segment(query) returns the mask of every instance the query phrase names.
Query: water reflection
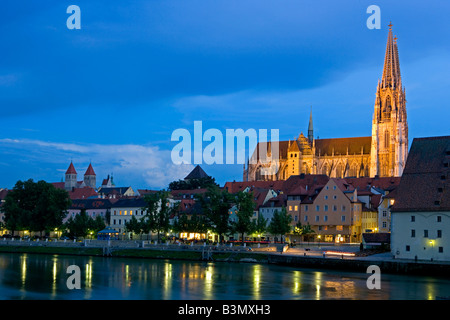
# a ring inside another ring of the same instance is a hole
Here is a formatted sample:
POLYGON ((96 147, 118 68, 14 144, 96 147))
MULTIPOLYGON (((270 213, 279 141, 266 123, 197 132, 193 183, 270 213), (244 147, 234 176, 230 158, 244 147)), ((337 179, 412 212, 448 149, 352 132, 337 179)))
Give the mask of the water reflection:
POLYGON ((369 290, 366 286, 367 275, 363 273, 355 273, 331 271, 318 271, 260 264, 216 263, 108 258, 40 255, 26 254, 0 254, 0 299, 180 299, 235 299, 239 300, 248 299, 260 300, 265 299, 434 299, 438 296, 450 296, 450 280, 427 277, 413 277, 401 275, 384 275, 382 279, 381 290, 369 290), (83 287, 79 290, 69 290, 65 284, 69 275, 65 272, 70 264, 80 266, 83 287))

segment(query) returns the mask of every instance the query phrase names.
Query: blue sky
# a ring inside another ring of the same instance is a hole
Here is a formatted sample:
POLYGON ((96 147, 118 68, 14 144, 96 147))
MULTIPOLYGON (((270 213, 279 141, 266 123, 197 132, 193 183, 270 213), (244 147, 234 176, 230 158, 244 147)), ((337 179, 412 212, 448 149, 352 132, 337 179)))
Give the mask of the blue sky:
MULTIPOLYGON (((416 2, 402 1, 201 0, 103 1, 2 1, 0 15, 0 187, 12 188, 16 181, 30 178, 52 182, 60 181, 72 159, 81 179, 91 161, 99 181, 113 172, 116 184, 137 188, 164 188, 171 181, 183 178, 193 166, 172 164, 170 153, 176 142, 171 141, 171 133, 178 128, 184 128, 193 133, 194 121, 203 121, 203 131, 214 127, 225 134, 225 129, 278 129, 282 140, 292 139, 302 132, 306 133, 311 105, 313 109, 315 136, 320 138, 369 136, 377 81, 381 78, 389 20, 398 39, 401 72, 406 91, 410 144, 414 137, 450 135, 448 93, 450 86, 450 28, 446 15, 450 9, 449 1, 416 2), (66 8, 73 3, 81 8, 81 30, 68 30, 66 8), (381 8, 381 30, 368 30, 366 8, 373 3, 381 8)), ((220 183, 242 179, 242 165, 204 165, 203 169, 220 183)))

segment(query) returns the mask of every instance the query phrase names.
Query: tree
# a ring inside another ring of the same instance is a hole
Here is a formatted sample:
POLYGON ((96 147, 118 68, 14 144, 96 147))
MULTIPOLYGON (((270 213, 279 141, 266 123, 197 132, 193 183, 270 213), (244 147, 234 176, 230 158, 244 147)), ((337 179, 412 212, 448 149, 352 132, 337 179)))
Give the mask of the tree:
POLYGON ((308 223, 308 224, 302 227, 302 229, 301 233, 307 240, 308 242, 310 237, 314 232, 315 234, 315 232, 308 223))
POLYGON ((125 223, 125 230, 126 228, 127 232, 131 232, 137 234, 139 234, 142 239, 143 226, 143 222, 140 220, 139 220, 133 215, 129 221, 125 223))
POLYGON ((265 233, 267 230, 267 219, 264 218, 263 215, 259 214, 257 220, 255 221, 253 221, 251 229, 253 230, 251 231, 260 235, 265 233))
POLYGON ((244 244, 244 235, 252 230, 251 228, 252 226, 251 217, 253 213, 255 207, 255 203, 253 201, 253 192, 240 192, 235 195, 236 199, 236 203, 237 213, 236 211, 237 220, 232 222, 232 230, 237 233, 241 233, 242 244, 244 244))
POLYGON ((65 227, 69 230, 68 235, 75 238, 79 238, 80 237, 85 238, 89 231, 89 228, 91 224, 90 222, 90 218, 87 214, 85 209, 84 208, 80 210, 80 213, 75 215, 75 217, 71 217, 66 223, 65 227))
POLYGON ((215 183, 215 178, 209 176, 202 178, 196 179, 182 180, 174 181, 170 183, 168 189, 173 191, 174 190, 190 190, 202 188, 207 188, 213 186, 218 186, 216 182, 215 183))
POLYGON ((308 224, 303 226, 300 221, 299 221, 294 228, 294 232, 292 233, 302 236, 304 236, 308 241, 311 234, 315 233, 315 232, 308 223, 308 224))
POLYGON ((19 180, 11 191, 7 194, 3 208, 5 215, 4 219, 7 227, 13 232, 16 230, 27 230, 39 232, 52 230, 61 227, 63 218, 64 218, 71 203, 68 193, 64 190, 55 188, 52 184, 42 181, 35 182, 31 179, 23 182, 19 180))
POLYGON ((290 225, 292 217, 288 214, 285 207, 283 207, 281 211, 275 210, 273 217, 270 224, 269 225, 268 229, 271 234, 276 235, 280 234, 280 238, 282 241, 282 236, 289 232, 291 229, 290 225))
POLYGON ((232 205, 232 198, 230 194, 226 191, 220 189, 216 186, 210 186, 207 192, 202 196, 198 196, 198 200, 201 204, 204 214, 212 231, 218 234, 218 241, 220 242, 224 235, 229 233, 231 229, 229 221, 229 210, 232 205))
POLYGON ((160 233, 163 232, 163 233, 168 231, 170 227, 170 217, 174 210, 170 205, 169 200, 170 192, 163 190, 158 192, 146 195, 144 199, 147 204, 145 208, 142 208, 146 211, 146 215, 143 222, 147 224, 147 228, 157 233, 158 243, 160 240, 160 233))

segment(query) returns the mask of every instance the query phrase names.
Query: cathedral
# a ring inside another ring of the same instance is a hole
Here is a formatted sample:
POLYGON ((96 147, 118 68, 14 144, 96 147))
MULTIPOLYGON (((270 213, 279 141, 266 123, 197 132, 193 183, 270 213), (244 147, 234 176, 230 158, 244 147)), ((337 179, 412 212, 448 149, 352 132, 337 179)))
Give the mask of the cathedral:
POLYGON ((301 133, 296 140, 278 141, 278 152, 273 151, 273 143, 259 142, 252 156, 244 167, 243 181, 271 180, 287 180, 291 175, 310 174, 324 174, 330 177, 340 178, 349 177, 396 177, 401 176, 405 165, 408 153, 408 129, 406 107, 405 90, 402 85, 397 44, 397 39, 392 32, 392 24, 389 24, 389 29, 382 77, 377 86, 372 125, 372 135, 365 137, 314 139, 312 110, 310 116, 307 137, 301 133))

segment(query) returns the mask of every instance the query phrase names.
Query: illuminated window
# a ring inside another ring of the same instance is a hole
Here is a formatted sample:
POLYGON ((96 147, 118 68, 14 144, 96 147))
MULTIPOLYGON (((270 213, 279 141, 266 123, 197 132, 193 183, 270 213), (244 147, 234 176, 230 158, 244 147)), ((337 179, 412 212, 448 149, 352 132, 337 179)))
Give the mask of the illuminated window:
POLYGON ((342 225, 338 225, 337 227, 336 225, 336 230, 339 231, 343 231, 343 226, 342 225))
POLYGON ((131 211, 130 209, 130 215, 134 214, 133 213, 132 209, 131 211))
POLYGON ((119 214, 120 215, 122 215, 122 211, 120 209, 119 214))
POLYGON ((289 211, 292 211, 292 206, 289 206, 289 211))
POLYGON ((298 206, 296 205, 294 210, 297 211, 298 211, 298 206))
POLYGON ((127 215, 127 211, 125 209, 124 214, 125 215, 127 215))

